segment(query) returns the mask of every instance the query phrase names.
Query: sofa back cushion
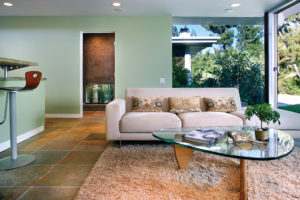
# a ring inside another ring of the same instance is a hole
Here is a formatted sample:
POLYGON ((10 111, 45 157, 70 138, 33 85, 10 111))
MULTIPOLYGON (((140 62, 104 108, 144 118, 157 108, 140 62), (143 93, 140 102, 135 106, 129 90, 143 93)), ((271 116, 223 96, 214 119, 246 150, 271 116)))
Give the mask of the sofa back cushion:
POLYGON ((210 112, 233 112, 237 111, 236 103, 235 102, 234 97, 224 97, 212 98, 204 97, 203 100, 206 106, 206 110, 210 112))
POLYGON ((131 111, 134 112, 162 112, 163 97, 137 97, 133 96, 132 99, 132 106, 131 111))
POLYGON ((200 100, 201 100, 200 96, 196 96, 194 97, 169 97, 169 112, 176 113, 193 112, 199 112, 201 111, 200 104, 200 100))
POLYGON ((202 111, 206 111, 205 105, 202 98, 207 97, 213 98, 220 97, 229 97, 233 96, 238 110, 241 108, 241 102, 239 92, 237 88, 128 88, 125 93, 126 107, 126 111, 130 113, 132 106, 132 96, 141 97, 163 97, 163 108, 162 108, 164 112, 169 112, 169 106, 168 97, 187 97, 200 96, 201 98, 200 102, 201 110, 202 111))

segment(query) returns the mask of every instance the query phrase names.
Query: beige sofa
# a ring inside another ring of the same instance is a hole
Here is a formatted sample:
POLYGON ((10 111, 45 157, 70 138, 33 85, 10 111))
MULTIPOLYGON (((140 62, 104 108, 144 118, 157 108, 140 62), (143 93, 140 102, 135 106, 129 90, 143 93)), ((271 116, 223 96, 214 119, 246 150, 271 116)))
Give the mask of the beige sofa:
MULTIPOLYGON (((164 128, 184 128, 212 126, 238 126, 245 125, 250 126, 254 125, 256 126, 260 124, 257 118, 250 119, 252 121, 245 120, 244 113, 245 108, 241 108, 241 102, 238 89, 234 88, 130 88, 126 90, 125 99, 117 99, 110 103, 106 107, 106 136, 107 140, 158 140, 152 136, 152 131, 164 128), (191 97, 194 96, 201 96, 201 112, 195 112, 181 113, 177 115, 169 112, 168 97, 191 97), (232 113, 218 112, 206 112, 205 106, 202 97, 230 97, 233 96, 237 105, 238 111, 232 113), (143 97, 164 97, 163 104, 163 112, 131 112, 132 100, 132 96, 143 97)), ((271 127, 283 129, 300 130, 300 115, 288 111, 280 110, 282 125, 272 124, 268 126, 271 127)))

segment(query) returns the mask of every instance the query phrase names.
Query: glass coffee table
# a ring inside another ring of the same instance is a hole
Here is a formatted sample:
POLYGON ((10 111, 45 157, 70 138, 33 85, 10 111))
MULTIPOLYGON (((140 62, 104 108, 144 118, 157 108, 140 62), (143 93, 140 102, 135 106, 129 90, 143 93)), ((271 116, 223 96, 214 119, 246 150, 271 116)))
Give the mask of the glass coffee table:
MULTIPOLYGON (((279 159, 288 155, 293 151, 294 145, 294 141, 291 135, 283 131, 273 129, 269 129, 269 137, 268 141, 259 143, 253 142, 239 143, 235 143, 230 137, 226 136, 217 143, 210 145, 196 143, 182 139, 182 135, 196 129, 194 128, 179 128, 177 129, 161 129, 153 132, 154 137, 168 143, 174 144, 174 151, 177 162, 180 169, 185 169, 187 168, 192 155, 195 150, 213 154, 228 157, 240 159, 240 196, 243 200, 248 198, 247 191, 247 160, 256 160, 263 161, 279 159)), ((250 138, 255 140, 255 135, 254 131, 256 127, 245 127, 240 126, 236 127, 200 127, 203 128, 208 128, 218 130, 230 131, 232 135, 250 136, 250 138)))

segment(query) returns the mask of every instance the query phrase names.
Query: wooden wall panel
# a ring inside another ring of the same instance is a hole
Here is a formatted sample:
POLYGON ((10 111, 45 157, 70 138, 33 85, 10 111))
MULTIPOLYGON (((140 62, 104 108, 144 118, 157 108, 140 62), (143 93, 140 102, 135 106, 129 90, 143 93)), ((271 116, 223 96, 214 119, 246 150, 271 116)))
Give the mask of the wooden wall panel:
POLYGON ((84 79, 84 83, 99 84, 103 83, 104 84, 110 83, 113 84, 114 82, 114 47, 115 33, 92 33, 90 34, 88 33, 83 35, 83 63, 84 79))

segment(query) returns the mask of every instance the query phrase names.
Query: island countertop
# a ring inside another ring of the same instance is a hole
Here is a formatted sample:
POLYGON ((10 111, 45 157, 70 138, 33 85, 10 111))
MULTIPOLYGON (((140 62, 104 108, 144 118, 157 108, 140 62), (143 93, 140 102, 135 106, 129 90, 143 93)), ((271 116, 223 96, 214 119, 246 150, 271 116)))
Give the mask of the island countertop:
POLYGON ((34 66, 38 66, 38 63, 26 61, 13 59, 9 58, 6 58, 0 57, 0 68, 3 69, 5 79, 6 78, 8 77, 8 71, 19 69, 25 67, 34 66))
MULTIPOLYGON (((4 78, 6 77, 0 77, 0 81, 21 81, 26 80, 25 77, 10 77, 4 78)), ((42 76, 41 80, 47 80, 47 78, 43 77, 42 76)))

